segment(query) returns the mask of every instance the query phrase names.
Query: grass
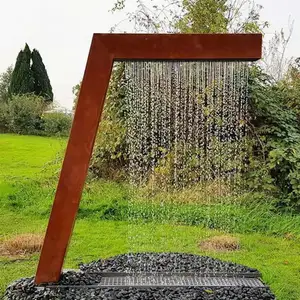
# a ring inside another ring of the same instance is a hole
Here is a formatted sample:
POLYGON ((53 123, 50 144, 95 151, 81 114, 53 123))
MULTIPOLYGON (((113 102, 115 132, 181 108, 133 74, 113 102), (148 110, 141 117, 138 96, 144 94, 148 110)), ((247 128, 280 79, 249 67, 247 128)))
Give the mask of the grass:
MULTIPOLYGON (((129 225, 125 222, 107 221, 101 221, 95 222, 87 219, 77 221, 64 268, 77 268, 79 263, 120 254, 129 250, 148 251, 163 251, 184 252, 207 255, 244 264, 258 269, 262 272, 264 280, 269 284, 280 300, 295 300, 300 299, 299 273, 300 269, 300 262, 298 258, 300 251, 300 246, 298 242, 256 234, 235 235, 240 241, 241 250, 233 252, 202 251, 199 247, 199 242, 213 236, 222 235, 220 231, 209 230, 194 226, 158 225, 153 223, 129 225), (129 236, 135 236, 134 241, 130 240, 129 236)), ((0 267, 2 276, 0 282, 0 287, 2 291, 9 282, 24 276, 32 276, 36 269, 38 256, 34 255, 17 260, 8 257, 0 259, 0 267)), ((10 236, 20 233, 29 232, 44 232, 46 224, 46 219, 33 220, 29 217, 19 216, 12 227, 11 222, 14 215, 6 214, 2 220, 4 225, 0 233, 10 236)))
MULTIPOLYGON (((273 212, 268 204, 256 204, 238 205, 230 203, 224 204, 186 204, 182 203, 162 205, 156 201, 152 201, 151 197, 148 198, 148 202, 135 202, 135 195, 131 193, 126 185, 114 182, 102 181, 88 183, 85 188, 78 215, 78 219, 123 221, 128 219, 128 215, 133 220, 139 221, 156 222, 162 223, 165 222, 177 224, 199 226, 236 233, 263 233, 269 235, 287 237, 300 236, 300 216, 273 212)), ((49 215, 55 191, 57 176, 55 180, 51 179, 18 181, 13 183, 14 188, 12 192, 0 196, 0 208, 22 214, 39 218, 44 218, 49 215)))
MULTIPOLYGON (((184 252, 207 255, 247 265, 260 270, 265 281, 269 284, 279 300, 300 300, 300 224, 299 217, 286 215, 278 215, 270 211, 265 207, 252 208, 227 206, 187 205, 180 203, 176 206, 159 207, 154 201, 150 203, 141 202, 128 206, 126 202, 133 197, 126 186, 115 182, 89 182, 86 187, 64 268, 77 268, 79 263, 120 254, 129 251, 163 251, 184 252), (231 236, 239 241, 239 249, 235 251, 205 251, 199 247, 201 242, 223 236, 229 232, 231 236), (124 220, 124 215, 129 212, 136 222, 129 223, 124 220)), ((0 243, 24 234, 44 234, 55 190, 58 169, 61 162, 61 155, 65 146, 65 141, 57 139, 8 135, 0 135, 0 243)), ((38 262, 38 254, 16 256, 0 256, 0 296, 4 291, 6 286, 12 281, 22 277, 33 276, 38 262)))
POLYGON ((46 177, 52 174, 53 170, 59 165, 54 163, 57 158, 60 163, 61 153, 65 147, 66 141, 62 139, 33 136, 23 136, 7 134, 0 134, 0 164, 1 168, 0 179, 6 181, 9 179, 22 179, 29 178, 46 177), (47 172, 43 170, 47 167, 52 165, 53 167, 48 167, 47 172))
POLYGON ((213 252, 212 251, 222 252, 227 251, 236 251, 240 249, 240 244, 239 240, 235 237, 227 235, 221 235, 219 236, 214 236, 210 238, 202 240, 199 245, 202 250, 213 252))
POLYGON ((42 247, 44 236, 45 235, 39 234, 35 234, 29 233, 31 234, 22 234, 14 236, 8 239, 1 242, 0 249, 0 256, 22 256, 30 254, 39 253, 42 247))

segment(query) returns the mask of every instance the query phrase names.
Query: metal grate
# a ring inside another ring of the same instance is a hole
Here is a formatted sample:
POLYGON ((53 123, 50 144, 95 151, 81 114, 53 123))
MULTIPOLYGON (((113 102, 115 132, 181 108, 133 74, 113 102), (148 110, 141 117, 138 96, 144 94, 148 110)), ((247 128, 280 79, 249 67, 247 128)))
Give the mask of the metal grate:
MULTIPOLYGON (((157 274, 149 273, 140 274, 118 273, 95 273, 102 276, 100 283, 81 285, 50 285, 37 287, 38 290, 42 290, 46 288, 56 289, 73 288, 119 288, 133 287, 140 288, 165 287, 199 287, 208 288, 231 287, 241 287, 262 288, 266 287, 255 272, 252 278, 250 274, 228 274, 216 274, 214 275, 210 274, 202 275, 190 273, 155 273, 157 274)), ((89 273, 91 276, 93 273, 89 273)))
POLYGON ((141 275, 137 276, 125 276, 103 277, 99 285, 97 286, 106 287, 130 287, 128 286, 137 287, 186 287, 190 286, 205 287, 255 287, 260 288, 265 287, 263 283, 257 278, 241 278, 233 277, 229 278, 221 277, 210 277, 188 276, 182 276, 178 275, 174 276, 154 276, 156 275, 147 276, 141 275))

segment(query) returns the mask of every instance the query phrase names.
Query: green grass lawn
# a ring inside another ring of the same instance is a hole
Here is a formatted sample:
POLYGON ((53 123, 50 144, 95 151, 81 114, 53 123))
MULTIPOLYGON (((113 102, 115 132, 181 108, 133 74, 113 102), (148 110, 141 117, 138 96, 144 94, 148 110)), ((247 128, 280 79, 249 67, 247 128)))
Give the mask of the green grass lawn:
MULTIPOLYGON (((205 222, 199 222, 198 226, 183 224, 187 222, 176 222, 177 219, 166 222, 148 219, 145 223, 141 217, 133 224, 129 224, 120 217, 118 211, 130 196, 123 185, 111 182, 93 182, 86 185, 83 199, 65 264, 65 268, 76 268, 80 262, 86 262, 123 253, 127 251, 163 251, 184 252, 209 255, 247 265, 258 269, 262 272, 264 281, 269 284, 279 300, 300 300, 300 230, 298 226, 299 219, 284 215, 280 216, 275 214, 256 217, 252 216, 254 212, 248 212, 249 217, 245 217, 243 226, 239 226, 236 219, 237 230, 230 228, 231 234, 238 237, 241 242, 241 249, 235 252, 223 253, 205 253, 199 249, 199 241, 205 238, 223 234, 222 229, 228 227, 216 224, 217 229, 205 229, 205 222), (258 223, 271 217, 273 222, 278 222, 272 226, 271 222, 265 227, 258 223), (252 220, 248 233, 246 229, 248 220, 252 220), (293 234, 286 238, 284 232, 293 234), (254 232, 256 228, 259 233, 254 232)), ((8 238, 23 233, 44 233, 54 194, 57 177, 57 173, 66 142, 61 139, 10 135, 0 135, 0 240, 8 238)), ((17 259, 13 257, 0 257, 0 296, 4 291, 6 286, 12 281, 22 277, 33 276, 38 262, 38 255, 17 259)), ((199 209, 198 214, 205 214, 199 209)))
POLYGON ((54 169, 47 169, 50 164, 55 166, 55 160, 58 159, 60 163, 61 155, 65 148, 66 142, 64 139, 52 138, 33 136, 23 136, 7 134, 0 134, 0 164, 1 168, 0 175, 1 180, 5 179, 5 181, 11 178, 22 180, 28 178, 36 178, 42 176, 49 176, 54 169), (47 172, 43 172, 46 168, 47 172))

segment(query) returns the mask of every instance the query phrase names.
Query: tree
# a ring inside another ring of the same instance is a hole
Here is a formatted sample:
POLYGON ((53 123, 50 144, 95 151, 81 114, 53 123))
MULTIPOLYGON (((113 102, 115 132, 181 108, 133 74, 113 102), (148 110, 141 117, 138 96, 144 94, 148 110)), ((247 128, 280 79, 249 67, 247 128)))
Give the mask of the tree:
POLYGON ((18 55, 14 70, 12 74, 10 88, 9 92, 13 95, 20 95, 24 94, 33 93, 34 91, 34 80, 31 68, 31 52, 29 47, 26 43, 24 50, 21 50, 18 55))
POLYGON ((260 11, 263 7, 256 4, 251 0, 182 0, 182 14, 175 23, 175 27, 182 33, 224 33, 231 32, 235 33, 244 32, 249 33, 262 32, 264 28, 268 26, 268 22, 260 22, 260 11))
POLYGON ((225 14, 227 10, 226 0, 217 1, 215 0, 196 0, 198 1, 183 0, 182 6, 184 13, 182 17, 175 23, 175 28, 181 32, 188 33, 209 33, 216 32, 223 33, 227 32, 227 27, 228 21, 225 14))
POLYGON ((52 87, 44 64, 41 55, 35 48, 32 53, 27 43, 24 49, 20 51, 17 57, 16 63, 11 77, 9 91, 9 95, 20 95, 32 93, 43 98, 46 101, 53 101, 53 96, 52 87))
POLYGON ((1 74, 0 75, 0 103, 3 102, 8 102, 8 101, 10 97, 9 93, 9 89, 13 71, 13 67, 11 66, 9 66, 6 71, 1 74))
POLYGON ((82 81, 76 85, 72 88, 72 92, 75 97, 73 101, 73 110, 75 111, 77 104, 80 90, 82 82, 82 81))
POLYGON ((39 52, 35 49, 32 52, 32 63, 31 70, 33 75, 34 81, 34 92, 37 96, 41 96, 42 97, 47 101, 53 101, 53 95, 52 88, 46 69, 41 56, 39 52))
POLYGON ((286 57, 286 53, 293 31, 294 25, 294 21, 289 21, 289 27, 286 33, 282 28, 280 32, 276 32, 272 38, 269 42, 267 46, 264 47, 264 54, 263 61, 264 67, 267 73, 272 76, 274 81, 279 81, 283 79, 291 64, 292 60, 286 57))
POLYGON ((23 63, 23 50, 21 50, 18 54, 12 76, 9 89, 9 94, 18 94, 20 87, 20 77, 19 75, 22 63, 23 63))
POLYGON ((283 79, 278 82, 279 87, 286 92, 286 96, 284 99, 284 103, 286 104, 288 108, 297 113, 298 120, 300 120, 300 58, 298 58, 288 66, 288 69, 283 78, 283 79))
MULTIPOLYGON (((166 0, 162 1, 161 5, 154 5, 150 7, 146 5, 144 0, 137 0, 137 7, 135 11, 128 13, 130 21, 134 22, 136 32, 142 31, 151 32, 171 32, 194 33, 207 33, 246 32, 250 33, 257 32, 261 32, 264 28, 268 26, 268 22, 260 22, 260 11, 263 7, 258 5, 252 0, 166 0)), ((126 8, 126 0, 117 0, 112 11, 122 10, 126 8)))

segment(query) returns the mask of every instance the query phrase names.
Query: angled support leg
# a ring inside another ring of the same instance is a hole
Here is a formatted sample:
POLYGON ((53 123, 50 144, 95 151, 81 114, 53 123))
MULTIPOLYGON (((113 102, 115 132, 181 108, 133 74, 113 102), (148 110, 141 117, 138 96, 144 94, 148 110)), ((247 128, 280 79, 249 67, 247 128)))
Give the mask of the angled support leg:
POLYGON ((96 135, 103 108, 112 68, 113 62, 113 58, 108 53, 106 49, 94 38, 93 38, 85 73, 81 88, 70 136, 52 210, 43 246, 35 279, 36 284, 58 281, 60 277, 64 259, 73 228, 81 197, 96 135))

